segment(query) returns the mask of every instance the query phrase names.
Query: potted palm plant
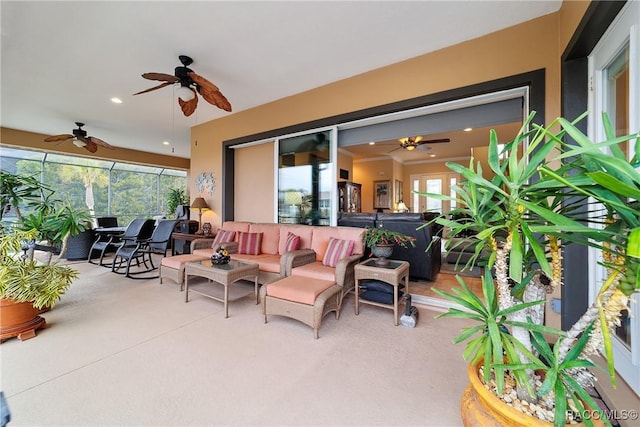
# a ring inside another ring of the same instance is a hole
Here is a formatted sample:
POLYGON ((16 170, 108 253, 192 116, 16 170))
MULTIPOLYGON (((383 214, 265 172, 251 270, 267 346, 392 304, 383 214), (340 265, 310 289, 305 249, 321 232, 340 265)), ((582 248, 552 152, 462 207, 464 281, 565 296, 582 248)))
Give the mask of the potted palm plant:
POLYGON ((38 315, 43 308, 51 308, 71 285, 72 281, 78 277, 77 271, 69 267, 55 264, 41 264, 33 258, 33 243, 38 234, 37 230, 22 231, 17 229, 0 226, 0 341, 15 336, 22 340, 35 336, 35 331, 45 325, 45 320, 38 315))
POLYGON ((464 356, 469 362, 470 385, 463 395, 462 418, 465 425, 474 425, 474 420, 533 425, 532 418, 559 426, 576 420, 593 426, 592 413, 605 418, 587 391, 595 383, 590 356, 599 351, 605 352, 611 380, 615 382, 611 337, 622 313, 628 309, 628 297, 640 288, 638 277, 640 233, 640 174, 635 168, 637 157, 629 160, 621 146, 629 141, 636 144, 635 153, 640 153, 638 135, 615 136, 608 118, 604 116, 607 140, 594 143, 576 127, 575 123, 561 118, 544 127, 533 124, 531 115, 515 139, 500 150, 495 132, 490 133, 488 164, 494 176, 490 179, 484 178, 480 166, 449 163, 447 167, 463 176, 454 197, 427 195, 457 201, 452 217, 467 217, 473 220, 463 222, 440 217, 432 220, 447 228, 449 237, 468 230, 477 233, 477 243, 469 263, 473 265, 483 251, 491 251, 485 271, 482 298, 475 295, 458 276, 461 287, 450 293, 435 291, 463 308, 450 309, 438 317, 462 317, 476 321, 476 325, 463 330, 454 342, 467 342, 464 356), (562 250, 566 244, 588 245, 603 251, 603 264, 609 275, 592 305, 568 331, 560 331, 543 325, 543 304, 547 294, 562 283, 562 250))

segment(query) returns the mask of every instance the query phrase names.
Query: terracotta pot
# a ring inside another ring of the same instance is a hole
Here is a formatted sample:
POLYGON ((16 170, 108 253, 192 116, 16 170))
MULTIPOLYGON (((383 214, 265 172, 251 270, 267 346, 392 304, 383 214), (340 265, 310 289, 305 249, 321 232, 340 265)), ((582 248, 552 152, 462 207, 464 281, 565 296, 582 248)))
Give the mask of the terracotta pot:
MULTIPOLYGON (((464 390, 461 401, 461 415, 464 427, 490 427, 513 426, 532 427, 530 426, 543 427, 553 427, 553 423, 546 422, 534 417, 528 415, 508 405, 485 387, 479 375, 479 368, 481 363, 474 365, 469 365, 468 370, 468 376, 471 384, 464 390)), ((595 426, 603 426, 604 424, 600 419, 592 419, 595 426)), ((571 424, 571 426, 585 426, 584 422, 577 424, 571 424)))
POLYGON ((9 299, 0 299, 0 342, 12 337, 17 337, 21 340, 25 340, 34 337, 37 329, 44 327, 46 323, 45 319, 39 316, 40 310, 33 307, 32 303, 26 302, 19 303, 9 299))

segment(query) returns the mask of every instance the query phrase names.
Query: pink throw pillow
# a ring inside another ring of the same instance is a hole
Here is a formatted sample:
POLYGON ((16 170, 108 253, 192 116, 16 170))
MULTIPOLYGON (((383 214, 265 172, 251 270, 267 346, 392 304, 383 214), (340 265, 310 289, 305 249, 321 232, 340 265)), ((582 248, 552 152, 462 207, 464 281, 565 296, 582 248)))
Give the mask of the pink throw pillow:
POLYGON ((286 241, 285 250, 287 252, 289 252, 294 251, 298 249, 300 244, 300 236, 294 234, 290 232, 288 232, 286 241))
POLYGON ((330 238, 330 240, 322 261, 323 265, 331 267, 336 267, 339 261, 339 260, 352 255, 354 244, 353 240, 345 240, 330 238))
POLYGON ((235 237, 235 231, 231 231, 219 230, 215 237, 211 247, 216 250, 220 244, 233 241, 235 237))
POLYGON ((263 233, 262 232, 258 233, 239 232, 238 239, 238 253, 240 254, 259 255, 261 252, 261 245, 263 233))

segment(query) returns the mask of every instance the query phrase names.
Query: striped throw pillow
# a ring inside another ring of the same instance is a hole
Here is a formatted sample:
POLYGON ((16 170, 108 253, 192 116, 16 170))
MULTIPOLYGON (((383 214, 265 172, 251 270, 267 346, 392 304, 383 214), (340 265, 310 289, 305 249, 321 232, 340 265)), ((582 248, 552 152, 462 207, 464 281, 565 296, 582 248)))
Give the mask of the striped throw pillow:
POLYGON ((353 240, 345 240, 330 238, 330 240, 322 261, 323 265, 331 267, 336 267, 339 261, 339 260, 352 255, 354 244, 353 240))
POLYGON ((211 247, 217 250, 220 245, 220 244, 233 241, 235 237, 235 231, 231 231, 219 230, 215 237, 211 247))
POLYGON ((240 254, 259 255, 261 252, 261 245, 263 234, 262 232, 258 233, 239 232, 238 239, 238 253, 240 254))
POLYGON ((298 249, 300 244, 300 236, 294 234, 290 232, 288 232, 286 242, 285 251, 287 252, 294 251, 298 249))

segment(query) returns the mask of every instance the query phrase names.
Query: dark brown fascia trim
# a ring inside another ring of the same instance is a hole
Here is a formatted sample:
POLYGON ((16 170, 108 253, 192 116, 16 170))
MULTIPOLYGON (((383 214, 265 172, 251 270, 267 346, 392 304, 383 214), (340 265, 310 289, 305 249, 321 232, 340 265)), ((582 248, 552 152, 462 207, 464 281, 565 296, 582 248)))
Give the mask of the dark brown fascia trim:
POLYGON ((563 63, 570 60, 584 58, 590 53, 602 37, 604 33, 626 3, 626 0, 609 0, 605 1, 592 1, 588 7, 561 57, 563 63))
POLYGON ((222 221, 234 220, 234 151, 231 147, 235 145, 266 139, 317 128, 326 127, 377 116, 423 107, 494 92, 527 86, 530 88, 529 99, 529 109, 536 112, 534 122, 544 127, 545 109, 545 68, 532 71, 463 87, 422 96, 316 120, 223 141, 222 170, 223 181, 222 196, 222 221))

